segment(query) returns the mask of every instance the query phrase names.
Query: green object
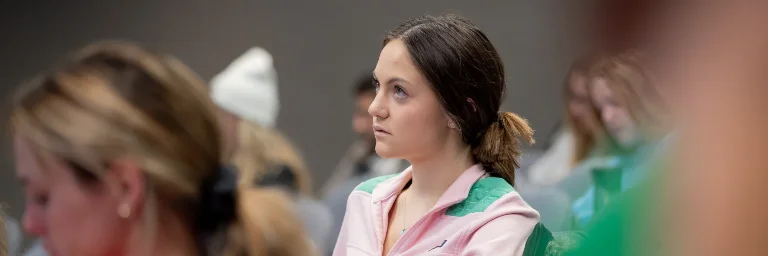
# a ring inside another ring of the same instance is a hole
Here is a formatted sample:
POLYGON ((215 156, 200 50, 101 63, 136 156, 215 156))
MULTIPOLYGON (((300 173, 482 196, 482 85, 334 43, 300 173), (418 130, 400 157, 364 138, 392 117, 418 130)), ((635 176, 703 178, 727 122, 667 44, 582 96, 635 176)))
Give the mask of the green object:
POLYGON ((658 190, 648 184, 644 184, 624 193, 611 203, 605 207, 602 213, 596 217, 586 231, 587 235, 583 242, 566 255, 571 256, 624 256, 659 255, 660 245, 657 227, 657 223, 654 219, 659 210, 658 190))
POLYGON ((472 186, 466 199, 448 208, 446 212, 448 216, 462 217, 472 213, 483 212, 493 203, 501 197, 516 190, 502 178, 494 177, 488 177, 475 182, 472 186))
POLYGON ((550 242, 554 240, 553 234, 541 223, 538 223, 534 228, 531 234, 528 238, 525 245, 523 256, 535 256, 546 255, 546 250, 550 242))
POLYGON ((400 174, 392 174, 390 175, 382 176, 370 179, 362 183, 355 188, 355 190, 363 191, 368 193, 371 194, 376 186, 381 183, 385 181, 398 175, 400 174))
POLYGON ((564 255, 578 246, 584 239, 584 233, 579 231, 557 232, 551 233, 543 224, 538 223, 526 242, 523 256, 557 256, 564 255))

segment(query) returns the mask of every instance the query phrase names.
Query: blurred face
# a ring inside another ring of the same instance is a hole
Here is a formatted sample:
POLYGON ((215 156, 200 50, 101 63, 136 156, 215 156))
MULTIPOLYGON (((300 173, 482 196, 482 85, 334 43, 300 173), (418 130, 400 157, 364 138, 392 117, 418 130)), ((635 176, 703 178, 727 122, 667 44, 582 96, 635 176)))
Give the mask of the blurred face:
POLYGON ((639 131, 626 106, 618 99, 616 94, 611 90, 606 79, 596 78, 593 82, 591 90, 594 103, 600 112, 600 116, 607 129, 609 134, 619 143, 624 146, 630 146, 636 142, 639 138, 639 131))
POLYGON ((570 96, 567 103, 568 110, 573 118, 573 121, 580 126, 592 130, 595 128, 595 121, 593 115, 593 108, 586 82, 588 80, 582 75, 578 74, 574 74, 569 82, 570 96))
POLYGON ((353 116, 352 127, 354 131, 362 137, 367 140, 373 141, 374 139, 371 115, 367 112, 376 95, 374 91, 369 93, 363 93, 357 96, 356 103, 355 112, 353 116))
POLYGON ((403 42, 399 40, 393 40, 384 47, 381 53, 374 73, 378 90, 375 98, 369 109, 369 113, 373 116, 373 126, 376 143, 375 150, 380 156, 388 158, 400 158, 416 162, 439 150, 444 146, 451 131, 448 125, 448 119, 430 85, 410 59, 407 49, 403 42))
POLYGON ((78 181, 68 166, 59 162, 48 160, 41 160, 34 155, 25 141, 15 137, 14 147, 17 175, 24 186, 26 197, 23 225, 26 232, 30 234, 41 238, 47 251, 53 256, 95 256, 120 255, 126 239, 127 222, 117 215, 118 203, 117 196, 107 191, 106 186, 84 184, 78 181))

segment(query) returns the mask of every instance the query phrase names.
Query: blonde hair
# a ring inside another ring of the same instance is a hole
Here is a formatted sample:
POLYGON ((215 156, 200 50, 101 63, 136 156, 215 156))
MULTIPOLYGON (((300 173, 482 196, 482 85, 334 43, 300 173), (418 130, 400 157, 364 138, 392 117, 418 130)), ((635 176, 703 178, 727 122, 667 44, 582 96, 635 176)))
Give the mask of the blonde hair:
POLYGON ((296 186, 301 194, 312 196, 311 187, 311 179, 304 161, 299 153, 287 138, 286 138, 277 130, 263 127, 245 120, 241 120, 238 124, 238 141, 237 149, 230 162, 235 165, 244 177, 243 181, 251 182, 260 180, 265 173, 270 170, 269 167, 278 164, 288 166, 296 178, 296 186))
POLYGON ((597 57, 590 70, 590 75, 592 82, 595 79, 606 79, 607 85, 614 94, 619 102, 627 108, 633 119, 641 129, 645 135, 653 137, 657 136, 662 129, 661 125, 657 122, 663 108, 656 92, 652 86, 649 78, 640 64, 638 56, 639 52, 629 51, 622 54, 614 55, 602 55, 597 57))
MULTIPOLYGON (((122 42, 103 42, 86 46, 66 65, 41 76, 22 88, 14 103, 10 119, 11 131, 32 143, 37 154, 49 155, 71 165, 78 176, 93 177, 96 182, 105 170, 105 164, 117 158, 128 159, 136 163, 145 174, 148 189, 143 218, 153 230, 147 231, 152 236, 160 227, 157 221, 159 206, 182 219, 192 230, 200 213, 201 185, 216 175, 221 163, 221 138, 214 105, 208 96, 205 84, 196 74, 179 61, 169 56, 152 53, 134 44, 122 42)), ((300 226, 286 200, 277 192, 255 189, 249 183, 237 187, 236 217, 227 228, 213 236, 224 243, 214 248, 209 240, 201 247, 210 253, 220 255, 308 255, 310 250, 300 226)))

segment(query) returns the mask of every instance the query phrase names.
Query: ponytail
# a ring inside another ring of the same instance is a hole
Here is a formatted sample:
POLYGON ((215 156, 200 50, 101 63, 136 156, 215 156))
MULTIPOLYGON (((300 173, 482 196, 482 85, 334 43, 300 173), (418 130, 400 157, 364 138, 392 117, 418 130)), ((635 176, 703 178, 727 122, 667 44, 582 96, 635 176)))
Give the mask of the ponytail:
POLYGON ((510 112, 499 112, 497 121, 491 124, 481 139, 479 144, 473 149, 472 153, 476 161, 482 164, 487 171, 493 174, 500 176, 513 186, 514 184, 515 169, 519 167, 519 163, 517 158, 521 155, 521 147, 517 137, 522 137, 530 144, 534 144, 533 131, 526 120, 515 114, 510 112))

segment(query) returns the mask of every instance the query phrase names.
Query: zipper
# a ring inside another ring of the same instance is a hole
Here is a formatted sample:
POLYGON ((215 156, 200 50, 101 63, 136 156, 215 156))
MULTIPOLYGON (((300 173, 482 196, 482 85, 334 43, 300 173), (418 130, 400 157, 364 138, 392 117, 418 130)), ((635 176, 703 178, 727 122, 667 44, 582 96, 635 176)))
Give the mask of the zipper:
MULTIPOLYGON (((394 256, 394 253, 399 251, 400 247, 402 247, 407 238, 411 237, 409 235, 413 233, 412 230, 414 230, 425 221, 428 217, 437 212, 447 208, 465 199, 466 198, 455 200, 447 203, 442 207, 433 209, 428 212, 412 226, 405 231, 401 236, 395 243, 391 249, 387 256, 394 256)), ((388 229, 385 233, 385 237, 389 231, 388 229)), ((383 243, 382 245, 382 251, 383 249, 383 243)))

